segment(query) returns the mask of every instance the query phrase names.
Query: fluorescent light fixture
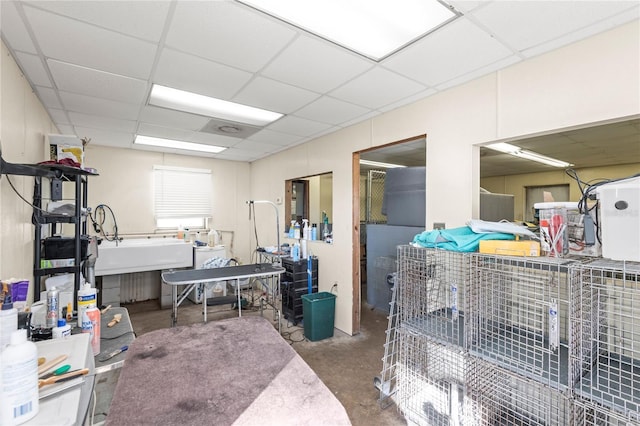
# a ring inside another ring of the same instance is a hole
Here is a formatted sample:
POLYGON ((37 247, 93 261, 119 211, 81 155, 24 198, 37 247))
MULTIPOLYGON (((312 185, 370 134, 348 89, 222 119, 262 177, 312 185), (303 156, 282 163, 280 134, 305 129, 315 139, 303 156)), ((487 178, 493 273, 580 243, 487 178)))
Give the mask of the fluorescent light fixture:
POLYGON ((194 93, 159 85, 153 83, 149 99, 150 105, 172 109, 210 117, 258 126, 264 126, 282 117, 283 114, 235 103, 194 93))
POLYGON ((487 148, 488 148, 499 151, 505 153, 512 154, 521 150, 521 148, 507 143, 493 143, 495 144, 488 145, 487 148))
POLYGON ((494 143, 485 147, 521 158, 522 158, 559 168, 564 168, 573 166, 574 164, 546 156, 530 151, 521 149, 520 147, 506 143, 494 143))
POLYGON ((564 168, 573 166, 573 164, 559 160, 529 151, 522 150, 517 152, 512 154, 512 155, 516 156, 541 163, 560 168, 564 168))
POLYGON ((375 167, 386 168, 402 168, 407 166, 401 165, 396 164, 381 162, 366 160, 362 160, 362 159, 358 162, 362 165, 367 165, 375 167))
POLYGON ((136 135, 134 142, 134 144, 152 146, 176 149, 195 151, 211 153, 218 153, 223 151, 227 148, 222 147, 175 140, 159 138, 140 135, 136 135))
POLYGON ((349 0, 238 0, 238 1, 332 42, 376 61, 381 60, 459 16, 454 10, 437 0, 397 0, 393 1, 349 0))

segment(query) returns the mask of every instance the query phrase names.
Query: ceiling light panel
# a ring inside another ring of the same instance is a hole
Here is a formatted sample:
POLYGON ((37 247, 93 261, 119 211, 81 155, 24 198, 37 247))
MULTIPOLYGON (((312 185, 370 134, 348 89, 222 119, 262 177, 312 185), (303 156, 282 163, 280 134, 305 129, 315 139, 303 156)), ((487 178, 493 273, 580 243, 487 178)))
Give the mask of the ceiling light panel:
POLYGON ((258 126, 264 126, 280 118, 283 114, 265 110, 193 93, 154 84, 149 99, 149 104, 152 105, 196 114, 258 126))
POLYGON ((456 12, 436 0, 415 0, 381 1, 354 0, 347 2, 340 0, 307 1, 291 0, 239 0, 241 2, 332 42, 376 61, 381 60, 456 17, 456 12))
POLYGON ((134 142, 134 144, 160 147, 165 148, 213 153, 219 153, 227 148, 209 145, 199 144, 190 142, 150 137, 141 135, 136 135, 134 142))

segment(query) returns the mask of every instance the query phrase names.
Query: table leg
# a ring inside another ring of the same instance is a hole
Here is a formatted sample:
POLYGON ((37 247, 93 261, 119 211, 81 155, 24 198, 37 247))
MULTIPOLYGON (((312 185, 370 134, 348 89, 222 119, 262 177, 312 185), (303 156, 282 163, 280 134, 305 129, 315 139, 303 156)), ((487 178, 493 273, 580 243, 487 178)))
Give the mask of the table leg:
POLYGON ((236 279, 236 283, 237 299, 238 307, 239 317, 241 317, 241 297, 240 284, 240 280, 238 279, 236 279))
POLYGON ((206 284, 202 284, 202 306, 204 319, 204 323, 207 323, 207 307, 206 288, 206 284))
POLYGON ((171 326, 174 327, 177 323, 177 287, 176 285, 172 285, 172 315, 172 322, 171 326))

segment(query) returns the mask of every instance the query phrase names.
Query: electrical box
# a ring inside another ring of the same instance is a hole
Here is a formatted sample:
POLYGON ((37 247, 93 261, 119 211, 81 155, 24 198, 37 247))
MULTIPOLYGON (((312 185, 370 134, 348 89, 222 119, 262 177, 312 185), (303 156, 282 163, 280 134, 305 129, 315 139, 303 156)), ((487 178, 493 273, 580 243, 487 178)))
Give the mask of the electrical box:
POLYGON ((602 256, 614 260, 620 260, 640 262, 640 177, 636 177, 602 185, 596 189, 600 207, 600 219, 602 250, 602 256))

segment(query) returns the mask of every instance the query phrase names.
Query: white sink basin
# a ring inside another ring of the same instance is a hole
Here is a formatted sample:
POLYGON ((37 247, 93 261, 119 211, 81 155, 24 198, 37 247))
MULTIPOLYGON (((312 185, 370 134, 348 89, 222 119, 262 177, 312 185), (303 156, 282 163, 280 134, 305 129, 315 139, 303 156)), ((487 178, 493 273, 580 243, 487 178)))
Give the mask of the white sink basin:
POLYGON ((174 238, 142 238, 138 239, 125 239, 116 244, 115 242, 103 240, 98 247, 98 257, 95 264, 95 276, 101 276, 159 270, 193 266, 193 245, 174 238))

